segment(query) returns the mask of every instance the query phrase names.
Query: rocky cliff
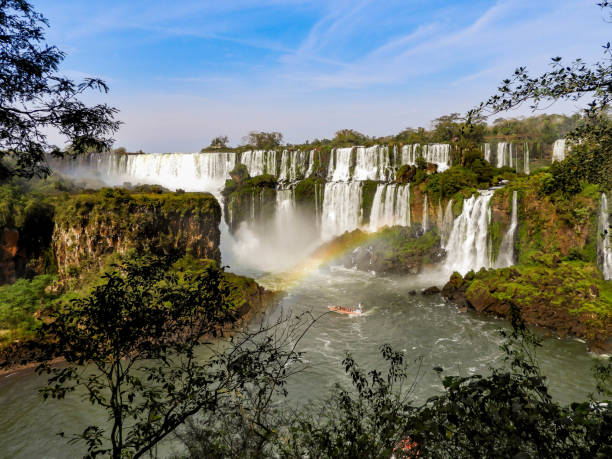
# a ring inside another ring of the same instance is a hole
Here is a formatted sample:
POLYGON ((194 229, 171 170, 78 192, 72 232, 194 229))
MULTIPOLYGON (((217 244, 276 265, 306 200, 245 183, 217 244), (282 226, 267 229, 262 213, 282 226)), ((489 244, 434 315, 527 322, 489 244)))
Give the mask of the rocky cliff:
POLYGON ((6 184, 0 187, 0 285, 14 282, 21 277, 28 277, 52 270, 52 258, 49 251, 54 222, 54 208, 51 202, 53 198, 49 195, 44 195, 40 193, 32 193, 16 185, 6 184))
POLYGON ((121 189, 104 189, 98 192, 78 194, 71 197, 57 209, 52 241, 60 279, 76 276, 82 270, 100 269, 107 255, 114 253, 124 254, 132 249, 138 252, 148 250, 154 253, 165 253, 176 252, 214 260, 220 263, 220 229, 221 209, 216 199, 210 193, 130 193, 121 189))

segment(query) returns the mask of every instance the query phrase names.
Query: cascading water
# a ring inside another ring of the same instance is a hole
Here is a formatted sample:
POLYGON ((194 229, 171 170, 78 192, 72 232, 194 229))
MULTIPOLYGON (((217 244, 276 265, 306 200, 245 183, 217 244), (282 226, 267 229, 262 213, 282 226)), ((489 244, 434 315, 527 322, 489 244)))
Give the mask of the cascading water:
POLYGON ((484 159, 488 162, 490 163, 491 161, 491 144, 489 143, 485 143, 483 146, 483 151, 484 159))
POLYGON ((559 162, 564 160, 566 155, 566 140, 564 139, 559 139, 554 142, 553 146, 552 157, 552 162, 559 161, 559 162))
POLYGON ((337 181, 347 181, 351 178, 350 175, 352 163, 353 151, 353 147, 348 148, 338 148, 333 150, 329 163, 328 172, 328 180, 336 182, 337 181))
POLYGON ((99 153, 92 154, 78 162, 66 161, 57 165, 59 171, 81 178, 91 174, 112 185, 119 185, 124 182, 158 184, 173 189, 181 188, 190 191, 217 191, 229 176, 229 172, 236 164, 236 153, 191 153, 131 154, 99 153))
POLYGON ((412 144, 402 146, 401 157, 401 164, 415 165, 418 157, 421 155, 426 162, 437 164, 439 172, 441 172, 449 168, 450 164, 450 154, 451 148, 449 144, 432 144, 426 145, 412 144))
POLYGON ((250 176, 255 176, 264 174, 265 170, 266 161, 266 151, 262 150, 250 150, 242 153, 240 157, 240 162, 246 166, 250 176))
POLYGON ((275 215, 277 231, 281 232, 290 227, 295 218, 295 211, 296 207, 292 189, 286 190, 277 190, 276 195, 276 208, 275 215))
POLYGON ((515 189, 512 196, 512 204, 511 223, 501 243, 497 259, 494 265, 498 268, 503 268, 515 264, 514 245, 518 225, 517 192, 515 189))
POLYGON ((453 224, 454 220, 452 208, 453 202, 451 198, 447 204, 445 211, 443 216, 442 225, 440 229, 441 233, 441 245, 444 247, 449 238, 453 228, 453 224))
POLYGON ((476 270, 482 267, 490 268, 490 263, 488 241, 488 227, 491 215, 489 205, 493 194, 493 190, 485 190, 480 192, 480 196, 473 196, 468 199, 464 200, 462 213, 454 220, 453 227, 444 247, 447 251, 446 268, 464 274, 472 269, 476 270))
POLYGON ((283 150, 281 157, 280 171, 278 177, 279 180, 284 181, 289 180, 290 176, 290 170, 291 162, 290 155, 288 150, 283 150))
POLYGON ((375 231, 385 226, 392 226, 397 225, 406 226, 410 226, 411 222, 410 213, 410 189, 409 185, 386 184, 379 184, 376 190, 370 215, 370 223, 369 227, 370 231, 375 231))
POLYGON ((600 211, 598 221, 598 232, 599 236, 598 245, 598 263, 603 274, 605 280, 612 280, 612 251, 610 231, 609 210, 607 197, 603 192, 602 194, 600 204, 600 211))
POLYGON ((283 150, 281 157, 281 163, 278 178, 281 181, 294 182, 305 178, 309 176, 314 166, 314 152, 283 150))
POLYGON ((497 145, 497 150, 496 154, 497 166, 499 168, 506 166, 512 166, 512 144, 507 142, 499 142, 497 145))
POLYGON ((526 174, 530 174, 530 157, 529 146, 527 142, 525 142, 524 147, 524 173, 526 174))
POLYGON ((359 227, 361 223, 361 198, 362 186, 361 182, 328 182, 325 186, 323 202, 321 232, 322 239, 329 239, 335 236, 340 235, 347 231, 351 231, 359 227))
POLYGON ((384 146, 374 146, 370 147, 356 147, 356 162, 353 179, 358 180, 374 180, 387 181, 391 165, 389 154, 388 147, 384 146))
POLYGON ((307 178, 311 176, 314 172, 315 162, 315 154, 319 153, 313 149, 309 153, 308 163, 308 167, 305 176, 307 178))

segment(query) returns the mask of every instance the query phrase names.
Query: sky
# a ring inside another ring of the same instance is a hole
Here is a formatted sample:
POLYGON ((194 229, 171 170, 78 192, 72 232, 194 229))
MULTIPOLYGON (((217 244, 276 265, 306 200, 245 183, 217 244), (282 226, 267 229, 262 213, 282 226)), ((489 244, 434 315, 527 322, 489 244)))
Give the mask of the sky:
MULTIPOLYGON (((603 58, 601 45, 610 40, 612 24, 606 23, 594 0, 214 0, 116 0, 94 1, 70 0, 33 0, 34 7, 50 21, 46 39, 67 53, 60 72, 75 79, 94 76, 104 79, 110 87, 109 94, 90 94, 83 99, 88 103, 105 102, 121 110, 118 117, 123 123, 114 145, 149 152, 198 151, 218 135, 229 135, 231 145, 238 145, 249 130, 280 131, 289 143, 301 143, 308 139, 333 137, 335 131, 349 127, 371 136, 392 135, 407 127, 429 127, 433 118, 453 112, 462 113, 492 95, 503 79, 511 75, 516 67, 525 65, 535 75, 549 69, 550 57, 561 56, 568 61, 580 57, 590 63, 603 58)), ((573 113, 584 104, 574 102, 555 105, 547 111, 573 113)), ((529 115, 524 107, 508 116, 529 115)))

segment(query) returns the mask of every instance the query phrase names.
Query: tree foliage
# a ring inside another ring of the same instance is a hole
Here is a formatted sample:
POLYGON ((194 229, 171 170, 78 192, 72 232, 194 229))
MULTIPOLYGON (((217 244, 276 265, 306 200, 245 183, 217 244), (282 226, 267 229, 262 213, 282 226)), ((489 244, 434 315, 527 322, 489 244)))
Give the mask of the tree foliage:
MULTIPOLYGON (((266 425, 276 427, 266 431, 270 434, 258 438, 267 445, 253 454, 253 450, 208 449, 213 438, 215 445, 239 444, 240 431, 216 428, 214 422, 191 426, 180 436, 188 441, 190 457, 237 457, 390 458, 392 453, 396 458, 551 457, 609 457, 612 447, 609 433, 612 426, 612 407, 608 404, 589 401, 563 406, 554 401, 549 393, 546 378, 541 375, 535 352, 540 345, 539 339, 525 328, 515 310, 512 329, 502 331, 505 360, 503 367, 491 368, 491 375, 443 376, 444 370, 438 366, 433 369, 441 377, 444 391, 419 405, 410 399, 421 370, 421 360, 417 359, 412 367, 404 353, 395 351, 387 345, 381 346, 381 359, 387 370, 363 370, 349 354, 342 362, 351 382, 349 387, 335 386, 331 394, 320 403, 304 407, 295 413, 280 409, 267 411, 266 425)), ((609 391, 612 364, 598 364, 597 371, 602 388, 609 391)), ((231 422, 236 425, 250 420, 254 413, 236 410, 231 422)), ((252 402, 247 395, 245 404, 252 407, 252 402)))
POLYGON ((224 135, 220 135, 212 139, 210 144, 208 148, 211 149, 220 149, 227 148, 228 146, 229 140, 228 136, 224 135))
MULTIPOLYGON (((576 101, 588 95, 591 99, 584 109, 584 118, 572 117, 575 124, 567 134, 567 138, 573 141, 573 153, 561 163, 552 165, 550 179, 545 182, 543 191, 550 194, 559 191, 569 195, 579 192, 585 183, 596 183, 607 189, 612 189, 612 125, 608 112, 612 98, 612 49, 609 42, 603 46, 604 59, 589 65, 581 59, 565 64, 560 56, 551 59, 551 70, 533 78, 529 74, 526 67, 518 67, 511 78, 505 79, 499 87, 497 93, 468 113, 468 122, 493 114, 512 109, 528 101, 532 110, 538 109, 545 105, 560 100, 569 100, 576 101)), ((597 3, 606 15, 612 7, 611 2, 601 2, 597 3)), ((501 119, 495 123, 503 126, 505 120, 501 119)))
POLYGON ((251 131, 247 136, 243 138, 244 144, 258 149, 273 149, 281 146, 283 139, 283 133, 277 132, 251 131))
POLYGON ((114 118, 117 110, 105 104, 88 106, 79 100, 80 96, 88 90, 108 91, 108 87, 101 79, 87 78, 79 84, 59 74, 58 69, 65 55, 62 51, 45 43, 44 31, 48 24, 45 18, 25 0, 2 0, 0 4, 0 177, 13 176, 31 177, 48 175, 49 171, 46 161, 47 153, 60 158, 64 154, 58 146, 52 145, 47 140, 47 130, 55 130, 68 141, 74 155, 91 149, 108 150, 113 142, 109 136, 118 129, 119 124, 114 118))
POLYGON ((369 139, 365 135, 355 130, 351 129, 343 129, 336 132, 334 137, 332 140, 332 144, 336 146, 363 145, 369 139))
MULTIPOLYGON (((74 439, 86 442, 89 455, 93 457, 100 455, 140 457, 171 433, 190 416, 199 411, 215 410, 224 394, 239 391, 249 382, 269 376, 263 361, 257 360, 272 351, 268 347, 258 348, 235 347, 230 354, 221 354, 203 361, 196 353, 204 336, 217 336, 223 325, 234 321, 236 312, 231 301, 232 291, 223 278, 223 272, 212 264, 200 271, 183 270, 172 266, 170 259, 147 256, 130 260, 105 275, 105 282, 85 298, 76 300, 63 310, 50 312, 50 320, 42 328, 42 333, 47 339, 46 357, 62 356, 66 362, 65 366, 41 365, 37 371, 50 373, 48 385, 42 389, 43 396, 61 399, 78 389, 84 390, 90 403, 101 407, 109 414, 110 430, 95 424, 88 426, 74 439)), ((276 354, 291 359, 287 354, 278 349, 276 354)))

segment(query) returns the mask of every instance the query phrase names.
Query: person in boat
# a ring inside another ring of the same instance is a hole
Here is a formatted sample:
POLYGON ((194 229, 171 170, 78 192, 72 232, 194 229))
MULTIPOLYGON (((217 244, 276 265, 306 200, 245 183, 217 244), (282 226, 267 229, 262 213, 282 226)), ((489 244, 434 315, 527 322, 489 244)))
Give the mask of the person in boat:
POLYGON ((357 307, 355 311, 356 312, 360 314, 364 313, 362 303, 360 302, 357 307))

